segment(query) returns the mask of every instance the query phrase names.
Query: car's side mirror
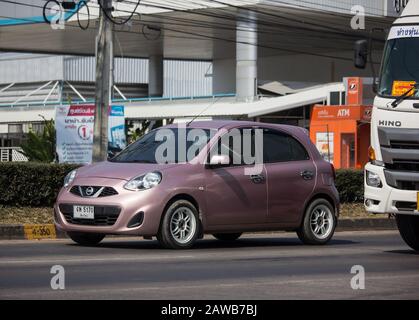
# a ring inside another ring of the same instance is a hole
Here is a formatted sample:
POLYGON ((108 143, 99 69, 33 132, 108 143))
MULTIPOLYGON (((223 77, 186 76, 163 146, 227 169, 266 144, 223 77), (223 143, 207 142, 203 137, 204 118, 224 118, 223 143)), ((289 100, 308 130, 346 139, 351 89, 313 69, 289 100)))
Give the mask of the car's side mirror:
POLYGON ((112 159, 113 158, 117 155, 119 154, 119 152, 111 150, 108 149, 108 159, 112 159))
POLYGON ((213 167, 228 166, 230 163, 230 157, 227 155, 213 155, 210 159, 209 163, 208 164, 209 167, 213 167))
POLYGON ((368 41, 366 40, 359 40, 355 42, 354 51, 354 63, 355 67, 361 69, 365 69, 368 61, 368 41))

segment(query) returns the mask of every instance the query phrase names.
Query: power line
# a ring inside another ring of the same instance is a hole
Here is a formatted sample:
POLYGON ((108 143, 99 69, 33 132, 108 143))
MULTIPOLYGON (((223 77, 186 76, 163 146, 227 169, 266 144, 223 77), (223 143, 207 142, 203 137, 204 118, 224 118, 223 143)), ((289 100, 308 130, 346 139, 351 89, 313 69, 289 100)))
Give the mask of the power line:
MULTIPOLYGON (((187 11, 188 14, 191 14, 203 16, 219 19, 224 19, 230 22, 233 18, 234 20, 239 21, 258 24, 258 28, 260 25, 270 27, 290 28, 289 25, 283 24, 276 22, 262 21, 249 18, 239 17, 232 15, 227 15, 224 13, 223 15, 206 12, 187 11)), ((340 31, 340 32, 322 30, 318 30, 302 26, 293 26, 293 29, 297 29, 303 31, 317 32, 318 33, 324 35, 324 32, 328 32, 329 34, 333 34, 341 36, 349 37, 353 39, 359 39, 361 36, 351 32, 340 31)), ((176 12, 187 12, 183 10, 175 9, 170 7, 150 5, 152 7, 169 10, 172 10, 176 12)), ((130 3, 132 2, 128 0, 124 0, 124 2, 130 3)), ((222 10, 220 9, 206 8, 213 10, 222 10)), ((378 41, 382 41, 382 39, 375 39, 378 41)), ((324 26, 325 29, 329 28, 328 26, 324 26)), ((362 37, 367 37, 368 35, 366 34, 362 37)))
MULTIPOLYGON (((309 52, 284 48, 281 48, 268 45, 250 43, 242 41, 240 43, 252 45, 262 48, 280 51, 309 55, 334 59, 344 60, 346 61, 350 61, 353 59, 344 57, 333 55, 309 52)), ((232 39, 228 39, 220 37, 207 35, 194 32, 190 32, 164 27, 162 29, 177 33, 184 34, 200 38, 204 38, 222 41, 233 43, 237 43, 237 41, 232 39)), ((0 1, 19 4, 22 5, 33 6, 37 5, 33 5, 18 3, 13 1, 5 0, 0 0, 0 1)), ((196 40, 196 38, 181 37, 181 38, 196 40)), ((140 22, 137 24, 143 25, 147 25, 147 23, 140 22)), ((116 32, 126 32, 120 30, 116 32)), ((320 49, 328 49, 324 47, 320 49)), ((129 32, 132 33, 137 33, 135 32, 129 32)), ((28 20, 31 22, 33 21, 28 20)))
MULTIPOLYGON (((229 4, 225 4, 236 9, 241 10, 245 10, 251 12, 265 15, 271 17, 279 18, 290 21, 295 22, 302 23, 305 25, 309 25, 314 27, 323 28, 327 30, 331 30, 336 32, 336 34, 342 35, 346 35, 350 34, 341 29, 327 26, 316 23, 307 22, 303 22, 300 20, 292 18, 286 17, 276 14, 265 12, 259 10, 246 8, 247 7, 243 8, 242 7, 229 4)), ((226 3, 220 1, 214 0, 210 2, 215 2, 220 4, 224 4, 226 3)))
MULTIPOLYGON (((281 4, 290 8, 295 7, 299 8, 308 9, 311 11, 322 13, 327 13, 332 16, 341 17, 339 13, 335 11, 338 10, 343 12, 340 14, 345 14, 349 16, 352 15, 348 7, 342 7, 331 5, 324 3, 321 4, 302 0, 298 0, 300 3, 295 2, 291 3, 280 0, 265 0, 265 2, 260 5, 264 6, 266 1, 268 3, 274 3, 274 5, 266 5, 270 7, 274 7, 278 8, 278 4, 281 4), (320 5, 325 8, 327 8, 334 11, 325 10, 318 7, 320 5), (301 2, 307 4, 309 5, 300 4, 301 2)), ((383 18, 383 16, 378 14, 373 13, 369 13, 367 17, 374 18, 383 18)), ((376 10, 376 8, 371 7, 363 5, 364 8, 369 9, 376 10)))
MULTIPOLYGON (((302 29, 303 31, 307 31, 319 33, 319 38, 325 38, 324 30, 316 30, 314 29, 297 27, 298 29, 302 29)), ((338 33, 339 38, 333 38, 333 39, 341 41, 343 40, 342 37, 350 37, 352 40, 356 38, 358 39, 361 36, 349 35, 345 34, 347 33, 338 33)), ((271 28, 279 27, 280 28, 285 28, 289 29, 289 26, 282 24, 276 26, 271 24, 271 25, 265 23, 265 25, 271 28)), ((23 3, 16 3, 18 2, 4 0, 3 2, 15 3, 21 5, 39 7, 35 5, 31 5, 23 3)), ((263 32, 272 34, 272 31, 270 29, 269 31, 262 29, 259 26, 258 33, 263 32)), ((173 7, 166 7, 158 6, 156 7, 169 10, 173 10, 173 7)), ((115 10, 118 11, 125 12, 131 15, 133 11, 119 10, 115 10)), ((227 16, 229 23, 232 18, 237 18, 234 16, 227 16)), ((211 15, 211 17, 220 18, 224 18, 219 15, 211 15)), ((221 28, 217 25, 212 27, 214 29, 221 28)), ((230 26, 223 29, 235 29, 230 26)), ((165 19, 175 19, 168 17, 162 17, 165 19)), ((134 3, 130 1, 123 1, 125 2, 134 4, 134 3)), ((201 25, 195 26, 197 27, 205 27, 201 25)), ((384 41, 381 39, 375 39, 378 41, 384 41)), ((194 11, 193 14, 199 14, 194 11)), ((209 26, 212 24, 209 24, 208 28, 212 28, 209 26)), ((240 29, 236 27, 236 31, 240 29)), ((136 2, 135 5, 138 5, 138 2, 136 2)), ((148 3, 144 5, 149 6, 148 3)), ((365 38, 368 35, 364 35, 365 38)), ((203 13, 198 13, 201 15, 203 13)), ((117 24, 122 24, 121 22, 117 24)), ((162 18, 160 15, 159 18, 162 18)), ((283 29, 280 31, 283 32, 283 29)), ((155 7, 157 6, 152 5, 155 7)), ((196 20, 193 21, 196 22, 196 20)), ((43 0, 46 1, 48 0, 43 0)))
MULTIPOLYGON (((321 4, 323 6, 332 9, 336 9, 344 11, 349 11, 349 9, 348 7, 344 7, 333 5, 325 4, 321 4)), ((311 1, 303 0, 298 0, 296 1, 311 5, 316 5, 318 6, 319 4, 311 1)), ((378 8, 372 7, 364 4, 361 6, 367 9, 375 10, 378 8)), ((279 0, 269 0, 269 2, 283 3, 284 4, 286 2, 279 0)), ((294 5, 302 7, 303 6, 306 8, 314 8, 312 7, 303 5, 295 3, 294 5)), ((353 3, 345 2, 344 3, 346 4, 353 7, 354 6, 353 3)), ((339 1, 337 0, 333 0, 337 3, 339 3, 339 1)), ((377 16, 379 16, 375 14, 373 14, 371 15, 377 16)))
MULTIPOLYGON (((154 23, 159 24, 161 23, 178 26, 190 26, 198 28, 214 30, 227 30, 234 31, 245 30, 240 28, 236 26, 228 25, 224 25, 220 26, 220 24, 212 25, 210 23, 202 25, 199 20, 189 19, 184 19, 173 17, 164 16, 164 22, 160 21, 154 21, 149 19, 149 16, 153 17, 153 14, 150 14, 142 17, 143 21, 147 21, 147 23, 154 23), (176 21, 177 23, 168 22, 167 20, 172 21, 176 21)), ((293 30, 289 27, 283 27, 280 29, 276 28, 268 29, 258 27, 256 31, 259 34, 277 35, 281 35, 285 36, 288 34, 292 35, 292 39, 304 38, 308 37, 306 32, 297 33, 297 31, 293 30)), ((343 36, 338 37, 336 36, 326 34, 323 32, 317 36, 315 35, 311 35, 311 39, 328 39, 340 42, 347 42, 353 45, 353 38, 347 38, 343 36)), ((160 18, 157 15, 156 18, 160 18)))
POLYGON ((104 8, 101 2, 101 0, 99 0, 97 1, 100 7, 100 8, 107 18, 113 23, 118 25, 122 25, 125 24, 132 19, 132 18, 136 12, 137 9, 140 4, 141 0, 138 0, 132 12, 130 12, 129 16, 121 21, 117 21, 115 18, 111 17, 111 14, 109 14, 108 9, 104 8))
MULTIPOLYGON (((279 51, 309 55, 327 58, 342 60, 348 61, 352 61, 352 59, 338 56, 318 54, 295 50, 262 45, 254 44, 246 42, 239 42, 243 44, 254 45, 261 48, 269 49, 279 51)), ((181 37, 169 36, 169 37, 186 39, 191 40, 199 40, 199 38, 218 40, 231 43, 238 43, 236 40, 226 39, 218 37, 214 37, 198 34, 191 32, 180 31, 166 28, 168 30, 174 32, 196 36, 198 38, 185 37, 181 37)), ((114 32, 121 33, 140 34, 132 31, 121 30, 114 30, 114 32)), ((33 20, 23 18, 19 18, 20 20, 29 22, 33 22, 33 20)), ((14 17, 0 16, 2 18, 11 19, 15 19, 14 17)), ((66 25, 74 28, 78 28, 78 26, 66 25)), ((143 24, 146 25, 148 24, 143 24)))
POLYGON ((304 21, 297 19, 288 17, 278 14, 270 12, 266 12, 262 10, 248 8, 248 7, 239 6, 226 3, 222 1, 215 0, 211 0, 211 3, 212 2, 228 6, 234 8, 238 10, 246 11, 255 13, 260 14, 271 17, 278 18, 288 21, 296 22, 315 27, 323 28, 329 30, 333 30, 339 32, 343 32, 344 30, 337 28, 332 27, 317 23, 310 22, 304 21))

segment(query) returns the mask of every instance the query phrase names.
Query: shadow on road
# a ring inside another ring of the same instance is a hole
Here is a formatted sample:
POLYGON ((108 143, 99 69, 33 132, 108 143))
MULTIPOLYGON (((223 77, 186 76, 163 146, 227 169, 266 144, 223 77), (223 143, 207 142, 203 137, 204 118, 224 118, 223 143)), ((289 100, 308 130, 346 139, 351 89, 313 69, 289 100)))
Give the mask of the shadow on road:
POLYGON ((389 251, 385 251, 383 252, 388 253, 403 254, 408 255, 419 255, 419 252, 417 252, 413 250, 391 250, 389 251))
MULTIPOLYGON (((297 238, 277 238, 279 239, 271 238, 245 238, 232 241, 222 241, 214 239, 210 239, 198 240, 191 250, 208 249, 220 249, 254 247, 305 247, 297 238)), ((122 249, 163 249, 157 241, 143 240, 138 240, 134 237, 131 241, 125 240, 121 241, 116 238, 106 240, 98 245, 97 248, 122 249)), ((326 247, 340 245, 352 245, 357 243, 356 241, 336 239, 331 241, 326 247)), ((76 246, 73 242, 70 246, 76 246)), ((314 247, 325 247, 323 246, 311 246, 314 247)))

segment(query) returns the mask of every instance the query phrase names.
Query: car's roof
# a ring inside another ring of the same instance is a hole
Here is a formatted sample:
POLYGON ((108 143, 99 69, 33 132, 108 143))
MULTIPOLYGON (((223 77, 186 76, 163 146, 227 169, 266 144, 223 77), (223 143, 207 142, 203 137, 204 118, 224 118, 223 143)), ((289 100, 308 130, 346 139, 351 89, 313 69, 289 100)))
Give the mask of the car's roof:
POLYGON ((247 125, 245 124, 253 125, 256 123, 254 122, 247 121, 227 120, 206 120, 204 121, 196 120, 192 122, 181 123, 177 123, 166 126, 169 127, 177 127, 181 125, 185 125, 189 128, 213 129, 219 129, 225 127, 233 127, 239 125, 247 125))
MULTIPOLYGON (((295 132, 303 130, 301 127, 286 125, 275 124, 250 121, 230 120, 220 120, 202 121, 196 120, 191 123, 187 124, 183 123, 182 125, 186 125, 188 128, 211 129, 220 130, 218 129, 224 128, 228 129, 240 126, 258 126, 270 128, 282 128, 286 130, 291 132, 295 132)), ((175 124, 172 124, 165 127, 169 128, 175 128, 179 127, 179 123, 175 124)))

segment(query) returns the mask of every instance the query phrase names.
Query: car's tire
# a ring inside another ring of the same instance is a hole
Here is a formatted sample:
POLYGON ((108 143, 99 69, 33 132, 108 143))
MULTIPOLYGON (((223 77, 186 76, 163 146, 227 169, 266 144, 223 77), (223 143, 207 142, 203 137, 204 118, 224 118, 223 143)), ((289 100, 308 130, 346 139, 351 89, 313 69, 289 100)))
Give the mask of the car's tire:
POLYGON ((87 246, 94 246, 98 244, 105 238, 104 234, 85 233, 73 232, 67 232, 67 235, 75 242, 80 245, 87 246))
POLYGON ((233 241, 238 239, 242 234, 243 233, 216 233, 212 235, 217 239, 223 241, 233 241))
POLYGON ((401 236, 408 246, 409 246, 416 251, 419 251, 419 216, 403 215, 396 215, 396 220, 399 231, 401 236))
POLYGON ((305 244, 314 245, 323 245, 329 242, 333 235, 337 224, 337 219, 333 205, 325 199, 320 198, 311 202, 306 209, 302 224, 297 231, 298 238, 305 244))
POLYGON ((157 238, 161 245, 166 248, 175 249, 187 249, 192 247, 199 235, 200 231, 200 223, 198 211, 192 203, 186 200, 177 200, 168 207, 164 213, 157 238))

